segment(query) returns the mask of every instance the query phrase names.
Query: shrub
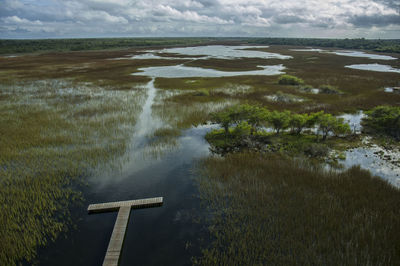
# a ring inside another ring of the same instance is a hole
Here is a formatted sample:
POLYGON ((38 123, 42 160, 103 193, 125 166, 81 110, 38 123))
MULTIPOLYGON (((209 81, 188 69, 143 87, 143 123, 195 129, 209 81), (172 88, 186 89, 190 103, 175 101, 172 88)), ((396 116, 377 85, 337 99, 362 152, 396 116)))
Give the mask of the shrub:
POLYGON ((304 84, 304 81, 301 79, 297 77, 289 75, 284 75, 280 76, 278 83, 282 85, 300 85, 304 84))
POLYGON ((211 120, 212 122, 220 124, 224 129, 225 130, 225 134, 228 134, 229 132, 229 128, 233 123, 233 122, 228 111, 225 111, 221 112, 211 113, 211 120))
POLYGON ((210 94, 208 90, 206 89, 201 89, 197 90, 195 93, 194 91, 194 96, 209 96, 210 94))
POLYGON ((233 134, 238 137, 241 137, 250 135, 252 127, 245 121, 243 121, 238 124, 237 125, 233 131, 233 134))
POLYGON ((309 115, 307 114, 292 114, 290 117, 289 123, 289 127, 291 128, 292 133, 299 134, 301 134, 302 131, 306 126, 309 119, 309 115))
POLYGON ((319 88, 319 92, 325 94, 340 94, 341 92, 341 91, 337 89, 338 88, 330 85, 321 85, 319 88))
POLYGON ((239 107, 241 115, 241 119, 247 122, 251 127, 251 135, 258 132, 257 131, 265 122, 269 112, 266 108, 245 104, 246 105, 242 105, 239 107))
POLYGON ((382 106, 378 106, 369 111, 365 112, 366 116, 362 120, 362 124, 364 132, 380 135, 387 135, 393 137, 398 140, 400 140, 400 107, 382 106))
POLYGON ((309 93, 312 93, 315 89, 313 86, 309 85, 302 85, 300 88, 301 91, 309 93))
POLYGON ((311 143, 304 148, 304 153, 309 156, 312 157, 316 158, 317 157, 324 157, 328 155, 329 151, 329 150, 328 146, 323 144, 317 143, 311 143))
POLYGON ((343 135, 348 134, 351 130, 350 131, 350 126, 346 123, 345 123, 343 118, 337 118, 333 116, 330 114, 326 114, 322 112, 323 113, 319 113, 317 122, 318 124, 318 128, 322 133, 322 139, 325 140, 329 134, 329 133, 333 133, 336 135, 343 135))
POLYGON ((345 123, 343 118, 339 118, 338 121, 333 129, 333 134, 334 132, 335 136, 343 136, 347 135, 351 133, 351 129, 349 124, 345 123))
POLYGON ((279 112, 277 111, 273 111, 272 113, 271 111, 267 117, 267 120, 272 127, 276 130, 277 134, 279 134, 281 130, 286 130, 284 129, 288 128, 290 119, 290 111, 279 112))

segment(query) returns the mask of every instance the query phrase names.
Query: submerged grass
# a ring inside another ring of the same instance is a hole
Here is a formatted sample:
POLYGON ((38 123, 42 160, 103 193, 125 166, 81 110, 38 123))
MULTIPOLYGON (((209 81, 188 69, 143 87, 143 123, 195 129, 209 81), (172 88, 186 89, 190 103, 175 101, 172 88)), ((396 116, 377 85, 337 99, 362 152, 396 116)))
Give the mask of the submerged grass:
POLYGON ((153 113, 163 121, 171 128, 186 129, 199 124, 206 122, 210 112, 221 110, 226 107, 237 103, 237 101, 231 100, 227 100, 219 96, 215 96, 211 93, 207 95, 199 94, 198 91, 190 91, 190 92, 178 90, 170 91, 172 90, 166 90, 161 88, 158 92, 155 104, 153 106, 153 113))
POLYGON ((212 157, 204 159, 199 166, 199 188, 203 201, 210 208, 209 229, 213 243, 202 250, 202 256, 195 259, 195 264, 204 265, 397 265, 400 261, 399 251, 400 223, 400 191, 377 177, 372 177, 369 172, 354 167, 342 173, 326 172, 320 167, 305 162, 273 155, 265 155, 248 153, 230 154, 224 158, 212 157))
POLYGON ((37 248, 55 240, 59 234, 71 225, 69 209, 81 199, 81 195, 77 187, 85 182, 85 178, 99 170, 104 170, 118 167, 119 158, 123 156, 127 148, 131 130, 136 120, 137 114, 141 109, 140 102, 143 97, 141 91, 110 91, 94 86, 89 86, 60 80, 18 83, 0 86, 0 90, 9 97, 0 101, 0 228, 0 265, 15 265, 22 261, 30 263, 35 257, 37 248))

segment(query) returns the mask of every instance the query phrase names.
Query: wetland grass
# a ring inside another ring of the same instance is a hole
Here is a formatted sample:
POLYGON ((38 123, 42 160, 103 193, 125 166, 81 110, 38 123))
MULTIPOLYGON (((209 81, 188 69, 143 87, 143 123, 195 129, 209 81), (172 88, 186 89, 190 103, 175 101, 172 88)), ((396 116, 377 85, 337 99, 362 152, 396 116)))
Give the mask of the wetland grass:
MULTIPOLYGON (((69 207, 82 196, 75 187, 100 168, 118 167, 119 161, 124 156, 137 117, 145 98, 143 86, 152 78, 130 75, 142 67, 175 65, 180 64, 224 70, 242 71, 256 69, 258 65, 284 64, 288 75, 295 75, 315 88, 325 83, 340 88, 341 94, 306 94, 308 101, 301 103, 272 102, 264 97, 278 92, 304 98, 304 93, 294 86, 278 84, 277 76, 241 76, 217 78, 156 78, 157 95, 151 114, 161 120, 163 125, 152 135, 155 147, 174 143, 183 130, 207 121, 209 114, 239 103, 252 103, 277 111, 289 110, 298 113, 324 111, 335 114, 349 111, 364 110, 383 104, 399 106, 400 94, 385 93, 381 88, 397 86, 400 74, 371 72, 344 68, 344 65, 372 63, 370 59, 338 56, 331 54, 290 51, 288 46, 273 46, 264 50, 294 57, 288 60, 270 59, 200 60, 189 62, 183 58, 174 60, 110 60, 144 52, 142 49, 32 54, 13 58, 0 58, 0 169, 0 229, 0 265, 12 265, 23 261, 32 262, 38 247, 55 238, 68 227, 69 207)), ((216 222, 225 217, 232 217, 228 224, 214 223, 215 245, 205 250, 198 262, 205 264, 230 264, 234 258, 241 264, 297 264, 340 264, 344 261, 354 265, 354 257, 362 264, 396 264, 400 260, 393 250, 398 250, 399 214, 393 206, 398 206, 398 191, 356 168, 342 174, 324 173, 311 167, 298 166, 296 161, 265 155, 246 155, 236 154, 223 159, 209 158, 203 163, 206 179, 202 179, 202 193, 210 196, 211 206, 223 211, 215 216, 216 222), (252 263, 251 258, 264 259, 252 263), (224 206, 226 199, 233 200, 224 206)), ((384 63, 399 68, 400 60, 393 60, 384 63)))
MULTIPOLYGON (((279 47, 270 47, 268 51, 292 56, 292 59, 284 60, 285 72, 302 80, 312 88, 322 87, 322 92, 314 94, 308 92, 306 97, 309 101, 298 103, 285 103, 272 101, 264 96, 273 95, 280 91, 285 94, 290 94, 303 99, 305 94, 296 86, 280 84, 275 76, 244 76, 217 78, 157 78, 156 83, 157 87, 166 90, 206 90, 218 97, 216 92, 220 92, 224 98, 237 100, 243 103, 248 102, 257 103, 272 109, 281 110, 288 109, 295 112, 323 110, 330 113, 338 114, 344 112, 351 112, 370 109, 378 105, 386 104, 396 106, 400 101, 400 95, 394 95, 383 92, 380 88, 387 86, 395 86, 400 78, 398 73, 368 72, 367 76, 365 72, 343 68, 345 65, 363 61, 371 63, 371 59, 360 58, 342 57, 332 54, 313 54, 316 59, 311 63, 307 62, 307 56, 299 52, 290 51, 279 47), (234 87, 251 87, 248 91, 239 90, 235 93, 234 87), (226 94, 222 88, 227 88, 226 94)), ((241 64, 237 60, 232 60, 236 66, 241 64)), ((398 60, 393 60, 392 65, 396 66, 398 60)), ((271 59, 269 64, 274 64, 276 59, 271 59)), ((217 66, 211 67, 209 61, 206 66, 218 69, 217 66)), ((197 67, 202 67, 201 62, 197 62, 197 67)), ((196 99, 200 101, 204 99, 200 97, 196 99)))
POLYGON ((0 100, 0 228, 0 265, 16 265, 23 261, 30 263, 34 261, 37 249, 56 239, 60 233, 67 230, 73 223, 70 219, 70 208, 82 201, 82 196, 78 187, 85 183, 85 179, 97 171, 118 168, 119 161, 125 154, 130 139, 130 135, 138 113, 141 109, 140 103, 143 98, 141 91, 110 91, 95 87, 59 80, 24 82, 0 86, 1 93, 9 96, 5 99, 0 100))
POLYGON ((195 264, 202 265, 395 265, 399 263, 400 211, 398 207, 400 203, 400 191, 379 178, 371 176, 369 172, 354 167, 344 172, 328 172, 317 166, 300 159, 294 159, 273 155, 262 155, 258 153, 238 153, 222 157, 208 157, 199 164, 199 189, 203 202, 209 207, 210 213, 208 224, 212 242, 203 249, 202 255, 194 260, 195 264))

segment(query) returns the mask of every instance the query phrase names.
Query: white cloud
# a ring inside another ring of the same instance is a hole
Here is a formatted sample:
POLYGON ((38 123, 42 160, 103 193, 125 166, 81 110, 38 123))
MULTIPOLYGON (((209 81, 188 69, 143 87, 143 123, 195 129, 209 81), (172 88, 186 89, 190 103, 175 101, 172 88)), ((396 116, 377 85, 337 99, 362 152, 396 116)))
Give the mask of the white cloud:
POLYGON ((52 29, 61 35, 48 37, 60 37, 64 34, 70 36, 85 37, 79 34, 92 34, 86 37, 108 36, 141 36, 145 35, 164 36, 262 36, 317 37, 321 36, 346 37, 353 34, 353 37, 374 36, 378 38, 393 37, 400 28, 399 6, 392 0, 258 0, 44 0, 32 1, 4 0, 4 4, 0 10, 0 21, 7 26, 0 29, 1 36, 12 36, 11 28, 24 27, 27 32, 32 31, 32 36, 42 28, 46 32, 52 29))
MULTIPOLYGON (((127 24, 128 22, 129 21, 125 18, 120 16, 114 16, 104 11, 86 11, 79 13, 76 15, 74 15, 75 18, 79 20, 95 22, 118 23, 116 24, 127 24)), ((99 27, 102 24, 98 24, 99 27)))
POLYGON ((225 24, 234 23, 231 21, 226 20, 216 17, 211 17, 204 15, 200 15, 195 11, 191 11, 187 10, 182 12, 170 6, 164 5, 158 5, 155 9, 154 15, 162 17, 166 17, 170 20, 186 21, 190 21, 202 23, 225 24))
POLYGON ((3 22, 7 24, 22 25, 38 25, 40 26, 44 24, 40 21, 39 20, 31 21, 24 18, 21 18, 17 16, 9 16, 11 17, 6 17, 2 19, 3 22))

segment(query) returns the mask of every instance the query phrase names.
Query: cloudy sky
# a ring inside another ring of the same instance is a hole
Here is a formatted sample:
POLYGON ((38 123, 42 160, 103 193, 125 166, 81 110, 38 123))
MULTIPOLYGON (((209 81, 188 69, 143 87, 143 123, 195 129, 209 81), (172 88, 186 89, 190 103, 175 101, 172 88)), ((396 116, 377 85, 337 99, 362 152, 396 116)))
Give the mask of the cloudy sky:
POLYGON ((0 38, 53 38, 86 37, 137 37, 210 36, 221 37, 226 36, 253 37, 321 37, 350 38, 360 37, 371 38, 400 38, 400 0, 0 0, 0 38))

